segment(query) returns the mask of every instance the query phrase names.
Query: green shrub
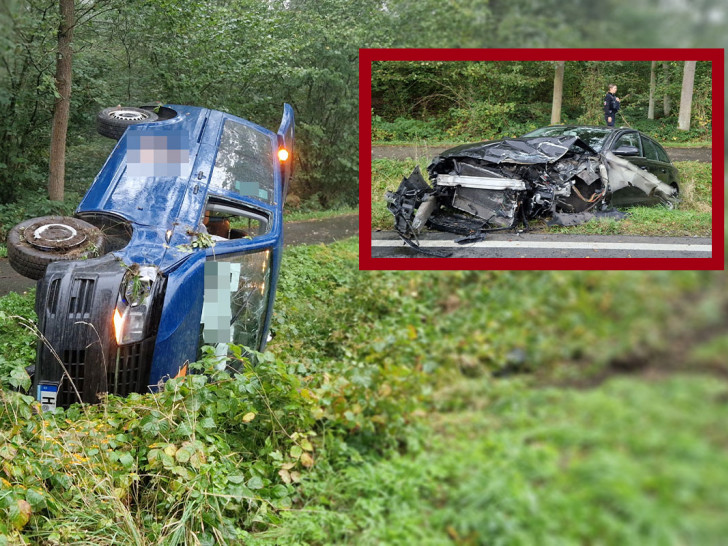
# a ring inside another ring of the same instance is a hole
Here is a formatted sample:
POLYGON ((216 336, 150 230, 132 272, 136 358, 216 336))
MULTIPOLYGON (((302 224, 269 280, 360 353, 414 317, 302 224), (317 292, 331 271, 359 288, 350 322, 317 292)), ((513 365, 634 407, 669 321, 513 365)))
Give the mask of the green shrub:
POLYGON ((437 118, 425 121, 412 119, 397 118, 392 122, 384 121, 380 116, 373 116, 372 121, 372 140, 381 142, 402 141, 435 140, 442 140, 448 137, 447 127, 443 121, 437 118))

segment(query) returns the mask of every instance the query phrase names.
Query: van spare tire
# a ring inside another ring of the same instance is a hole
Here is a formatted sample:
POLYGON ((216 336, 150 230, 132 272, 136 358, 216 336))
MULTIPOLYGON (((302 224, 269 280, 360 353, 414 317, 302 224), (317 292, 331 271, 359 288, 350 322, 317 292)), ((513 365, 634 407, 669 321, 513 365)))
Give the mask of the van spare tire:
POLYGON ((158 120, 158 115, 152 111, 140 108, 120 106, 103 109, 97 116, 97 131, 100 135, 119 140, 125 131, 127 127, 137 124, 153 122, 158 120))
POLYGON ((58 216, 47 216, 28 220, 17 225, 10 230, 7 241, 7 252, 10 265, 20 274, 35 280, 42 279, 49 263, 56 261, 86 259, 103 255, 105 243, 103 233, 95 226, 77 218, 58 216))

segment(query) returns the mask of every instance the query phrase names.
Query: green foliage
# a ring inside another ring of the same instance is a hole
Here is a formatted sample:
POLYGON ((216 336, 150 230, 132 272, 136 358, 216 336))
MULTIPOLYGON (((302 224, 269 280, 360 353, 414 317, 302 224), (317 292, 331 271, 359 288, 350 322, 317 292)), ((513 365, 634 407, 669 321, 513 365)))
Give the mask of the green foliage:
MULTIPOLYGON (((511 390, 498 391, 490 376, 495 372, 547 374, 572 361, 581 376, 601 372, 609 361, 635 351, 656 349, 679 330, 694 317, 717 314, 699 303, 701 299, 717 301, 707 290, 713 276, 694 272, 463 272, 360 272, 356 239, 331 245, 289 248, 284 258, 273 325, 277 333, 268 353, 254 355, 258 365, 251 367, 238 347, 230 364, 241 371, 233 376, 214 370, 217 360, 209 349, 193 370, 206 372, 168 380, 160 393, 121 399, 111 396, 105 403, 39 415, 35 401, 1 387, 0 446, 1 469, 0 534, 15 540, 56 543, 211 543, 311 541, 327 536, 354 541, 407 541, 407 537, 437 536, 452 525, 460 536, 484 532, 474 514, 482 496, 507 503, 494 512, 496 524, 509 513, 522 527, 529 518, 530 481, 545 475, 556 491, 542 500, 547 514, 564 506, 556 501, 584 475, 579 471, 564 481, 553 475, 554 450, 571 448, 554 434, 568 426, 554 420, 553 446, 544 453, 518 435, 512 444, 494 428, 477 425, 484 442, 473 457, 466 446, 480 436, 467 428, 469 404, 488 404, 485 419, 505 419, 502 429, 527 438, 541 430, 528 415, 554 405, 529 395, 516 382, 511 390), (432 412, 461 412, 463 429, 432 412), (430 500, 445 512, 423 525, 423 514, 431 511, 430 500), (478 477, 477 488, 462 479, 466 468, 478 477), (693 305, 687 310, 680 305, 687 293, 693 305), (543 475, 534 461, 546 456, 543 475), (471 494, 448 494, 449 486, 471 494), (462 511, 461 527, 451 520, 462 511)), ((604 498, 639 506, 642 484, 624 498, 606 480, 604 497, 586 497, 585 513, 591 514, 604 498)), ((33 295, 0 299, 5 319, 18 313, 29 317, 33 295)), ((33 339, 29 335, 26 344, 6 345, 4 359, 28 358, 33 339)), ((563 416, 579 416, 579 406, 564 406, 563 416)), ((715 494, 707 488, 704 506, 713 506, 715 494)), ((499 524, 493 531, 509 537, 509 527, 499 524)), ((577 428, 595 417, 591 409, 577 428)), ((699 463, 719 464, 707 455, 699 463)), ((543 531, 541 518, 531 529, 543 531)), ((605 532, 618 533, 609 521, 605 532)), ((618 464, 630 465, 631 455, 618 464)))
POLYGON ((22 388, 27 389, 29 385, 29 378, 24 368, 33 364, 35 359, 36 337, 33 330, 36 317, 34 309, 35 288, 24 294, 18 294, 13 292, 0 299, 0 385, 6 388, 22 388))
POLYGON ((120 544, 139 534, 168 544, 197 543, 208 544, 236 541, 244 530, 276 521, 276 514, 291 507, 302 472, 313 465, 315 433, 309 429, 315 421, 310 411, 312 404, 298 378, 286 372, 284 366, 269 354, 258 355, 256 368, 240 360, 240 348, 236 356, 242 371, 233 377, 213 370, 216 360, 211 350, 197 368, 205 368, 206 375, 196 374, 169 380, 158 395, 133 395, 124 400, 112 397, 104 404, 38 415, 36 402, 19 394, 0 390, 4 409, 0 416, 4 465, 3 520, 20 529, 28 525, 29 535, 60 543, 74 541, 94 542, 96 533, 110 540, 120 520, 120 544), (19 526, 12 507, 28 501, 34 517, 19 526), (79 521, 79 513, 85 513, 85 520, 79 521))
POLYGON ((391 122, 384 121, 380 116, 374 116, 372 122, 372 137, 373 141, 385 142, 398 141, 411 141, 428 140, 440 141, 448 139, 448 133, 442 126, 442 122, 438 120, 423 121, 403 118, 397 118, 391 122))
MULTIPOLYGON (((677 114, 670 117, 666 117, 656 120, 652 120, 642 119, 634 116, 630 113, 630 109, 626 109, 625 114, 630 126, 652 136, 659 141, 672 144, 705 140, 710 140, 712 124, 708 122, 704 124, 696 123, 692 123, 690 131, 682 131, 677 128, 677 114)), ((618 122, 625 119, 618 117, 618 122)))
POLYGON ((54 201, 49 200, 44 190, 40 190, 36 192, 26 192, 22 200, 6 204, 0 204, 0 239, 5 240, 9 231, 13 226, 26 219, 36 217, 51 215, 71 215, 77 206, 80 199, 78 195, 71 194, 66 196, 66 200, 62 202, 54 201))
MULTIPOLYGON (((372 72, 373 140, 382 142, 424 139, 431 141, 478 141, 521 135, 535 128, 550 124, 553 87, 553 63, 528 61, 508 62, 421 62, 391 61, 374 63, 372 72)), ((608 82, 617 82, 623 105, 616 123, 632 126, 667 142, 689 142, 710 140, 712 112, 710 62, 698 63, 693 104, 691 131, 677 130, 677 114, 681 91, 682 63, 674 62, 667 63, 667 70, 663 70, 660 63, 655 101, 658 120, 646 120, 649 97, 650 62, 640 61, 568 61, 565 70, 561 121, 565 123, 604 125, 603 100, 608 82), (673 105, 668 115, 663 115, 662 100, 667 94, 673 105)))
POLYGON ((314 203, 305 202, 298 208, 288 208, 284 209, 284 218, 285 222, 293 222, 324 219, 339 216, 354 215, 358 215, 358 208, 354 207, 348 207, 334 208, 323 210, 320 209, 320 203, 317 207, 314 203))
POLYGON ((393 457, 352 466, 339 473, 319 474, 311 485, 314 500, 305 512, 285 514, 283 524, 262 534, 258 543, 294 544, 324 542, 462 544, 583 544, 598 541, 605 544, 720 544, 728 529, 721 515, 727 508, 728 456, 723 448, 728 438, 722 423, 728 416, 726 383, 710 378, 681 376, 655 380, 615 379, 595 389, 582 391, 548 388, 527 388, 523 381, 459 381, 441 398, 462 403, 457 413, 435 412, 429 415, 430 434, 426 449, 414 456, 393 457))

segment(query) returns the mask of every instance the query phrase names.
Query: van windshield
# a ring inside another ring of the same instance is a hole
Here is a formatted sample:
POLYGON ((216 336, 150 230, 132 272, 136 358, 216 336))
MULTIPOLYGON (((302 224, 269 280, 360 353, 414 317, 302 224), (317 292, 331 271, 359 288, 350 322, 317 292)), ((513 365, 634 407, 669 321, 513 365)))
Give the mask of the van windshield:
POLYGON ((274 197, 274 148, 269 136, 249 126, 226 119, 224 126, 220 143, 210 183, 212 187, 220 188, 237 193, 242 196, 254 198, 272 204, 274 197))

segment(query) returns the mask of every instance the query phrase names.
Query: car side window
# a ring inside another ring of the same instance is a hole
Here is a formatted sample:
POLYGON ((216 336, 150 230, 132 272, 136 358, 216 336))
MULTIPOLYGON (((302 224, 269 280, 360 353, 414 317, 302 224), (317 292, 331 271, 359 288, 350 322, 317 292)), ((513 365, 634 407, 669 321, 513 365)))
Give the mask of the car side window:
POLYGON ((635 147, 639 150, 642 150, 640 143, 639 134, 635 132, 630 132, 625 134, 621 135, 615 144, 614 149, 617 149, 623 146, 631 146, 635 147))
POLYGON ((205 207, 198 230, 205 232, 215 241, 220 241, 236 239, 251 239, 268 233, 271 227, 267 213, 260 210, 248 207, 215 197, 211 197, 205 207))
POLYGON ((658 149, 655 143, 651 140, 643 136, 642 138, 643 152, 644 157, 651 160, 659 161, 658 149))

